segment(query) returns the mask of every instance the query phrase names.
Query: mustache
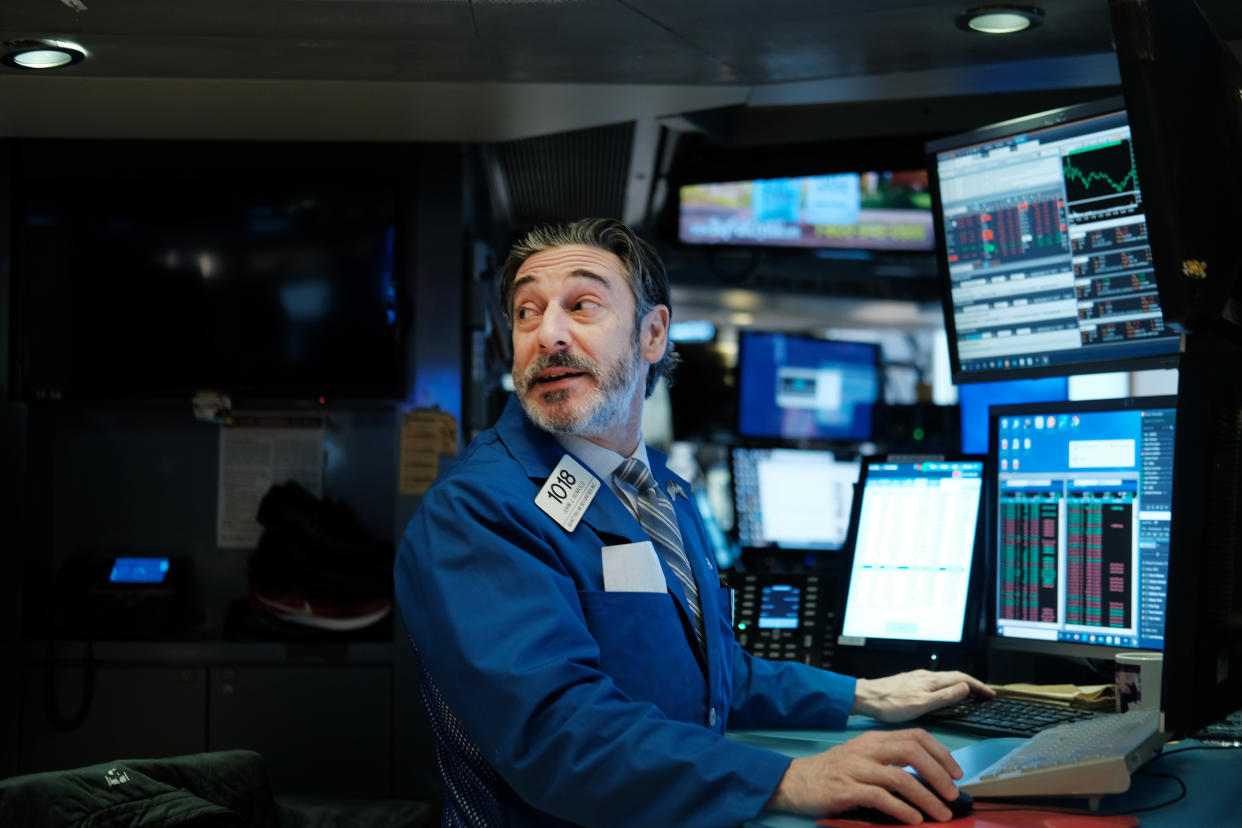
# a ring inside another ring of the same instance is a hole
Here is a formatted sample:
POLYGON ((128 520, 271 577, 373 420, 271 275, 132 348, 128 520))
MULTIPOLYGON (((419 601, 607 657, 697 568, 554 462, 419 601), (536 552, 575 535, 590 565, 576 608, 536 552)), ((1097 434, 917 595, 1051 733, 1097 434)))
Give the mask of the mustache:
POLYGON ((587 373, 594 377, 598 378, 600 373, 598 365, 593 359, 562 351, 540 356, 528 366, 523 375, 524 385, 528 387, 533 384, 539 372, 549 368, 566 368, 587 373))

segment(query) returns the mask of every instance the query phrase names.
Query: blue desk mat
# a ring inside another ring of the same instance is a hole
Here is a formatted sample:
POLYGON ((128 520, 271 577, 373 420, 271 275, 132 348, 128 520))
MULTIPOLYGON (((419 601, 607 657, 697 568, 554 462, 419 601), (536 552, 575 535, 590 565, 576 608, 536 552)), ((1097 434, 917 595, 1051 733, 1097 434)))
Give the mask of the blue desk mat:
MULTIPOLYGON (((1208 746, 1190 740, 1165 746, 1166 755, 1152 762, 1152 776, 1141 770, 1137 772, 1129 792, 1107 796, 1101 810, 1106 814, 1140 813, 1142 828, 1182 828, 1186 826, 1242 826, 1242 749, 1200 749, 1208 746), (1187 796, 1175 802, 1177 783, 1164 775, 1174 775, 1186 782, 1187 796)), ((791 730, 760 730, 731 732, 728 737, 794 757, 810 756, 847 741, 863 731, 879 727, 899 729, 910 725, 883 726, 866 717, 851 717, 843 731, 791 730)), ((950 750, 967 775, 993 762, 1014 744, 1013 739, 987 739, 942 729, 929 729, 950 750)), ((788 814, 766 813, 746 824, 755 828, 806 828, 810 826, 835 824, 835 819, 815 820, 788 814)), ((1103 827, 1123 824, 1127 817, 1079 816, 1080 823, 1103 827)), ((1076 824, 1073 817, 1045 814, 1044 828, 1076 824)), ((970 817, 947 825, 974 825, 981 828, 986 811, 977 811, 973 823, 970 817)), ((997 818, 986 822, 999 823, 997 818)))

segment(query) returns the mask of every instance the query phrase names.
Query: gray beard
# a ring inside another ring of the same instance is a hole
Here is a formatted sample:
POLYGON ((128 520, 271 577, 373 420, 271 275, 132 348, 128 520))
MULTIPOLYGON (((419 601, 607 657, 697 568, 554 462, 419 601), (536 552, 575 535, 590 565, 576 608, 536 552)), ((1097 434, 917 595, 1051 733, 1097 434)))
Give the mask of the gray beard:
POLYGON ((561 353, 541 357, 531 364, 521 377, 515 376, 515 388, 519 401, 528 417, 540 428, 553 433, 570 434, 587 438, 600 435, 618 424, 628 415, 639 378, 639 352, 636 342, 623 358, 602 372, 598 363, 586 357, 561 353), (568 400, 570 389, 539 393, 534 377, 547 367, 567 367, 588 373, 596 380, 597 388, 576 412, 562 409, 547 411, 537 408, 530 398, 531 389, 547 403, 558 405, 568 400))

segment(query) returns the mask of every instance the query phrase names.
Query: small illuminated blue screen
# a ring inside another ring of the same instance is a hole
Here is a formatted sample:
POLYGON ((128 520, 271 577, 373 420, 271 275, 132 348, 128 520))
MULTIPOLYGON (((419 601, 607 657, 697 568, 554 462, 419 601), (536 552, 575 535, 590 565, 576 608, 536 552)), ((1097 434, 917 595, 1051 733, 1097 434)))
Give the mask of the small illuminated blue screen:
POLYGON ((794 629, 798 628, 801 591, 798 587, 788 584, 776 584, 763 587, 761 597, 761 604, 758 627, 762 629, 794 629))
POLYGON ((114 561, 109 577, 109 583, 163 583, 170 566, 169 558, 139 557, 118 557, 114 561))

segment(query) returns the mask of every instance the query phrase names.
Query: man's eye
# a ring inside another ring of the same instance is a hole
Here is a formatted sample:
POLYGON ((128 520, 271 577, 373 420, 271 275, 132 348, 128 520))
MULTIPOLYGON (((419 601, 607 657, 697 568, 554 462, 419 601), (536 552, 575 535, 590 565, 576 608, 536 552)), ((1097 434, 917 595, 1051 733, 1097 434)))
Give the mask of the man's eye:
POLYGON ((520 320, 528 318, 534 314, 534 308, 523 307, 516 310, 515 317, 520 320))
POLYGON ((577 309, 589 310, 598 308, 600 305, 596 300, 585 299, 579 301, 576 305, 577 309))

